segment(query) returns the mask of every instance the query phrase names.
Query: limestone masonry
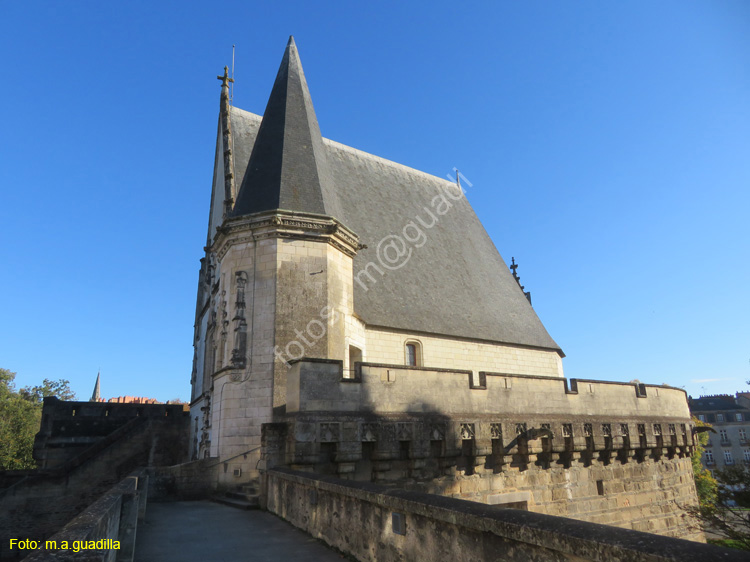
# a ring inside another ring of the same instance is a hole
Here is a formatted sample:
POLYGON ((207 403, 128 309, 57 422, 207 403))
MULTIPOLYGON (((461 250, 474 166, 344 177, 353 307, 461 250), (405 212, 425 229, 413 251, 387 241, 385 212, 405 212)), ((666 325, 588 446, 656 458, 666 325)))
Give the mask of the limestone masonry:
POLYGON ((385 482, 403 488, 698 540, 681 508, 696 503, 690 456, 695 444, 685 392, 664 386, 564 379, 562 365, 563 352, 541 323, 519 283, 494 246, 465 197, 460 184, 429 175, 322 138, 294 40, 290 38, 263 117, 230 106, 227 72, 223 77, 207 240, 198 283, 190 412, 190 458, 216 460, 216 485, 229 487, 255 481, 275 465, 353 480, 385 482))

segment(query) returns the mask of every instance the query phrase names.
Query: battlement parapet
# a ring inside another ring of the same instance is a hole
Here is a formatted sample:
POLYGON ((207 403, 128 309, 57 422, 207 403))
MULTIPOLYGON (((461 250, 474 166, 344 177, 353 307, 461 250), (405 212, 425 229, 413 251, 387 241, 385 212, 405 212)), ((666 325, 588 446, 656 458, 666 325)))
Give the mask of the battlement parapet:
POLYGON ((81 453, 93 445, 111 435, 132 421, 142 419, 164 420, 175 427, 180 427, 189 417, 188 405, 172 404, 115 403, 108 402, 62 401, 55 397, 44 398, 40 430, 35 437, 33 456, 40 464, 40 468, 51 468, 59 465, 81 453))
POLYGON ((439 412, 446 415, 474 414, 528 414, 562 416, 569 418, 598 416, 623 419, 638 419, 657 418, 689 423, 690 417, 685 391, 678 388, 637 383, 625 383, 506 373, 479 372, 356 362, 354 378, 344 378, 342 361, 303 359, 292 363, 287 380, 287 413, 335 412, 373 412, 378 413, 439 412))

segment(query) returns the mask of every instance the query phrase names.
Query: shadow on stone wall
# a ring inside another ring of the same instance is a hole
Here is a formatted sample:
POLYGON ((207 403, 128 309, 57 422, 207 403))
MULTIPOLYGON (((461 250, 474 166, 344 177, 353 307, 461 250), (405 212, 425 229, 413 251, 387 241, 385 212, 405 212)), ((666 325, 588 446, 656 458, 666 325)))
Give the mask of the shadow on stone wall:
MULTIPOLYGON (((602 415, 566 415, 550 413, 506 413, 498 406, 496 413, 446 413, 432 400, 398 402, 396 392, 388 405, 394 412, 383 412, 383 390, 378 386, 379 397, 370 396, 370 385, 389 385, 404 366, 383 366, 379 381, 370 375, 369 384, 362 384, 360 363, 354 380, 341 378, 340 361, 306 360, 303 367, 291 374, 299 378, 299 397, 292 396, 291 407, 275 424, 263 424, 261 470, 278 466, 340 478, 477 501, 491 505, 521 509, 704 541, 678 506, 696 502, 689 454, 692 443, 688 419, 647 416, 611 419, 602 407, 602 415)), ((481 393, 485 388, 467 372, 466 390, 481 393)))

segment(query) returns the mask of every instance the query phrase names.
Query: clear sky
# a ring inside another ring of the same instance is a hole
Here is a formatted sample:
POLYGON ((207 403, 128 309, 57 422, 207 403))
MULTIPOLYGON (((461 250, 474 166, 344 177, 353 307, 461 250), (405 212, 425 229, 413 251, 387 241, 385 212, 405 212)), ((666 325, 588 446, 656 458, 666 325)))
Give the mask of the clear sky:
POLYGON ((0 259, 0 366, 17 372, 19 385, 66 377, 80 398, 88 399, 100 368, 103 396, 134 395, 188 399, 197 277, 206 235, 222 71, 236 43, 234 105, 262 114, 289 35, 295 35, 323 136, 442 177, 456 167, 473 183, 467 195, 506 262, 514 257, 538 315, 564 352, 567 377, 672 384, 694 395, 745 390, 750 373, 750 3, 746 2, 336 2, 28 2, 2 2, 0 36, 3 65, 0 93, 0 259))

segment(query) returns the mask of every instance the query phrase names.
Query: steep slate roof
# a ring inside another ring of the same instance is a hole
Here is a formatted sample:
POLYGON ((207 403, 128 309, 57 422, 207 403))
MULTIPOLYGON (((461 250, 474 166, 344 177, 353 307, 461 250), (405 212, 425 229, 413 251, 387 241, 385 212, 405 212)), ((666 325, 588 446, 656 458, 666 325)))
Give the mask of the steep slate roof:
POLYGON ((703 396, 696 399, 689 399, 689 407, 691 411, 706 411, 729 410, 735 410, 746 409, 744 406, 737 404, 734 396, 728 395, 717 395, 713 396, 703 396))
POLYGON ((275 208, 332 215, 357 234, 365 247, 354 258, 354 310, 368 325, 549 349, 562 353, 533 310, 467 200, 454 183, 372 155, 326 139, 315 140, 319 130, 294 43, 291 39, 258 133, 259 116, 236 108, 231 109, 236 178, 244 178, 233 215, 238 216, 275 208), (398 268, 384 254, 389 243, 403 244, 409 257, 398 268), (286 77, 297 73, 300 87, 286 86, 286 113, 281 124, 277 108, 282 105, 280 84, 293 82, 286 77), (321 197, 294 195, 294 180, 309 193, 319 193, 321 197), (262 167, 261 153, 273 166, 262 167), (368 266, 373 280, 363 273, 357 277, 368 266), (245 157, 254 143, 248 165, 245 157), (286 76, 283 68, 287 63, 291 71, 286 76), (383 275, 370 266, 370 262, 378 266, 383 275), (294 156, 302 159, 297 166, 293 160, 294 156))
POLYGON ((264 115, 236 201, 233 214, 239 216, 275 209, 310 212, 335 216, 341 211, 337 206, 333 180, 327 165, 321 135, 294 40, 290 36, 264 115))

